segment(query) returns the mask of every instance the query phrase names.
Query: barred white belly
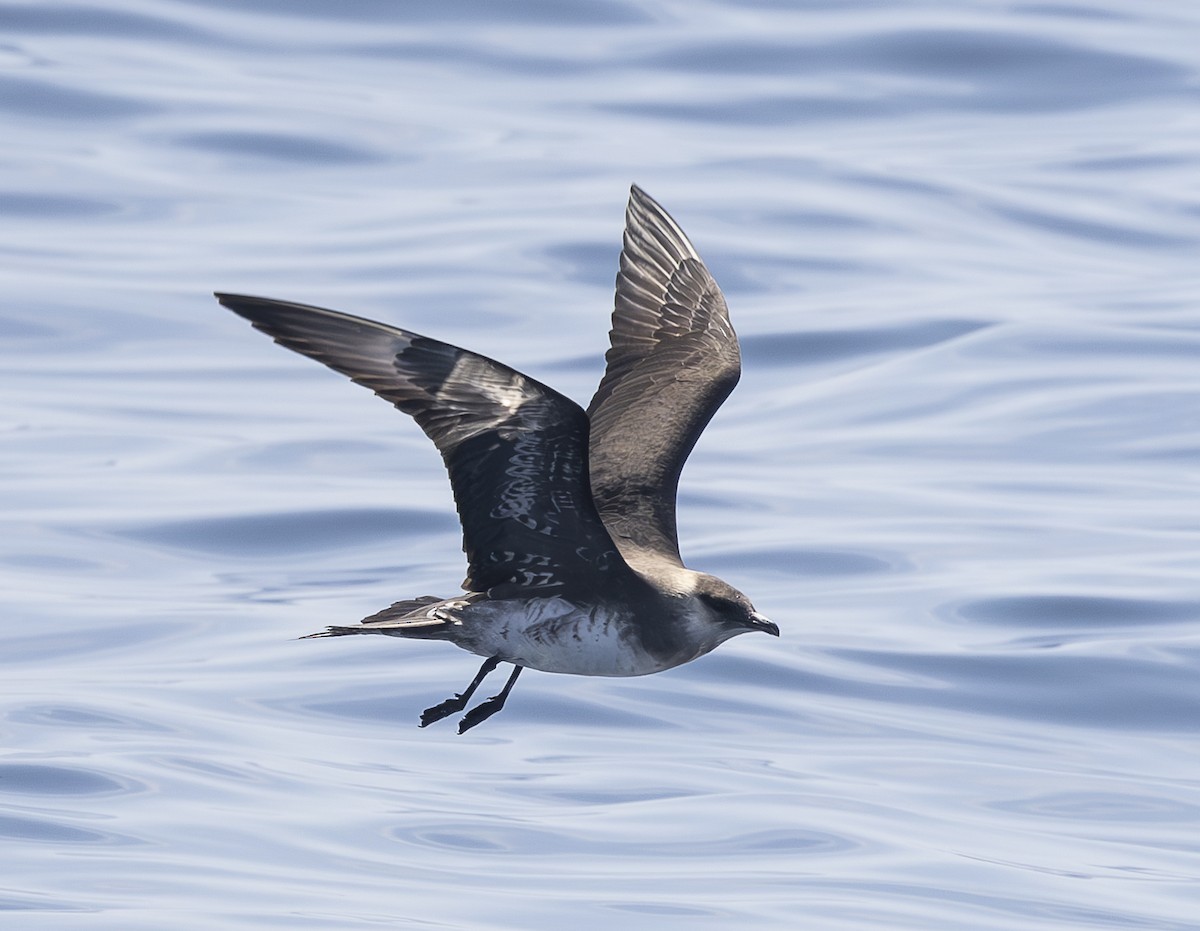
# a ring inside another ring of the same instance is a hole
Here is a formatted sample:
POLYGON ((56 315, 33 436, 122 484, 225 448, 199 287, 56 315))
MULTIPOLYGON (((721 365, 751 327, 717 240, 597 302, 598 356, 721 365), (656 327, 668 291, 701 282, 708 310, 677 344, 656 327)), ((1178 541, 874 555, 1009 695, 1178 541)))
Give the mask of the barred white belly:
POLYGON ((547 672, 597 676, 638 676, 660 671, 668 666, 643 650, 628 615, 595 608, 588 610, 561 598, 539 598, 520 604, 512 602, 481 602, 457 613, 463 624, 457 645, 481 656, 496 657, 514 664, 547 672))

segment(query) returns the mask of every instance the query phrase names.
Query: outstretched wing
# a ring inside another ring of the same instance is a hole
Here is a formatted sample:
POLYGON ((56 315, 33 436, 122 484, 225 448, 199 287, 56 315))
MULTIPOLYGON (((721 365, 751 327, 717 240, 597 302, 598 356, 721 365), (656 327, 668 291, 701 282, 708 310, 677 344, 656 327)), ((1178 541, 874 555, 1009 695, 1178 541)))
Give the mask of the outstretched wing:
POLYGON ((596 511, 590 492, 587 459, 588 421, 581 407, 544 385, 486 357, 411 332, 326 309, 261 298, 218 293, 217 300, 284 346, 321 362, 366 387, 411 416, 436 445, 448 469, 463 530, 469 573, 463 587, 471 591, 550 589, 590 592, 628 571, 596 511))
POLYGON ((594 500, 602 519, 628 561, 650 558, 681 565, 676 528, 676 495, 679 476, 686 459, 711 417, 736 385, 740 375, 740 352, 722 292, 678 224, 651 198, 634 185, 628 205, 606 372, 589 407, 591 482, 594 500))

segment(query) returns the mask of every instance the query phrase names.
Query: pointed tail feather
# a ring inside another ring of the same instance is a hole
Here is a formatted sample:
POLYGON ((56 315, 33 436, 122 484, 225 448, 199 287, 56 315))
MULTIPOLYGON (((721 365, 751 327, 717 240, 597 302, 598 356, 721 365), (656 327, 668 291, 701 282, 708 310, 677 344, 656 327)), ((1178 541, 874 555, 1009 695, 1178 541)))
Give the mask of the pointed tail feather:
POLYGON ((323 631, 301 636, 298 639, 322 638, 364 633, 374 633, 375 631, 368 629, 364 629, 360 626, 353 627, 345 626, 329 626, 323 631))
POLYGON ((418 639, 448 639, 447 629, 456 626, 455 622, 442 617, 411 617, 402 619, 379 621, 368 620, 357 626, 331 625, 323 631, 303 636, 297 639, 321 638, 363 634, 380 634, 418 639))
POLYGON ((448 630, 459 625, 452 612, 467 605, 483 596, 476 594, 469 594, 458 598, 441 599, 436 596, 427 595, 400 601, 366 618, 358 626, 330 625, 323 631, 303 636, 297 639, 323 638, 362 634, 381 634, 420 639, 451 639, 448 630))

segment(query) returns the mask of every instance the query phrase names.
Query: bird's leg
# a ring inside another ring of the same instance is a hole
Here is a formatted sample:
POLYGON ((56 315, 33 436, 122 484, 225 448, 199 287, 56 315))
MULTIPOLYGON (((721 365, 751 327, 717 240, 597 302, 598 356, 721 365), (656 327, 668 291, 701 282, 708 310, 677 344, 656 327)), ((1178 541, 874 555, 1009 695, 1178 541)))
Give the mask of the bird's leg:
POLYGON ((484 661, 476 675, 465 691, 432 707, 427 709, 422 713, 420 727, 425 727, 451 714, 461 711, 487 675, 499 665, 500 660, 494 656, 484 661))
POLYGON ((514 666, 514 670, 500 693, 482 702, 467 713, 460 722, 458 731, 460 735, 501 710, 520 673, 524 667, 520 666, 514 666))

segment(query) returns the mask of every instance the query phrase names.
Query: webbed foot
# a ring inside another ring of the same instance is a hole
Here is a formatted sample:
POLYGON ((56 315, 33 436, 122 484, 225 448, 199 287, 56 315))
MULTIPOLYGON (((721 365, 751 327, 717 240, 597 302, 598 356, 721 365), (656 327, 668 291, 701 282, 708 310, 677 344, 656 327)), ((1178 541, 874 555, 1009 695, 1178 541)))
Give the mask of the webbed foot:
POLYGON ((420 727, 425 727, 461 710, 466 706, 467 698, 459 694, 421 712, 420 727))
POLYGON ((515 666, 513 672, 500 693, 486 700, 470 710, 462 719, 459 724, 458 734, 461 735, 471 728, 481 723, 501 710, 523 667, 515 666))
POLYGON ((473 680, 463 692, 423 711, 421 717, 420 727, 425 727, 463 709, 483 680, 501 661, 497 658, 493 657, 485 660, 473 680))

